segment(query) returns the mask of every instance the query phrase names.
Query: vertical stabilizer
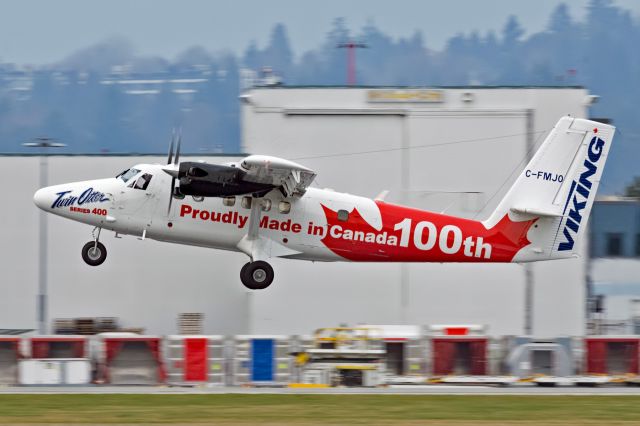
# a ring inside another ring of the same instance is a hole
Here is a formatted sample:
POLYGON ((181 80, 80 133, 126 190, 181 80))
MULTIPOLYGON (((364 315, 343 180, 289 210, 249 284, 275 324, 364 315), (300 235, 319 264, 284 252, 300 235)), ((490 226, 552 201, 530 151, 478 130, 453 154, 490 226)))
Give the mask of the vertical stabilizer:
POLYGON ((527 236, 531 244, 523 249, 514 257, 514 261, 530 261, 571 257, 577 253, 578 242, 586 230, 586 226, 614 134, 615 127, 584 119, 563 117, 558 122, 490 217, 484 222, 486 227, 492 227, 508 214, 513 221, 537 219, 535 225, 531 227, 527 236))

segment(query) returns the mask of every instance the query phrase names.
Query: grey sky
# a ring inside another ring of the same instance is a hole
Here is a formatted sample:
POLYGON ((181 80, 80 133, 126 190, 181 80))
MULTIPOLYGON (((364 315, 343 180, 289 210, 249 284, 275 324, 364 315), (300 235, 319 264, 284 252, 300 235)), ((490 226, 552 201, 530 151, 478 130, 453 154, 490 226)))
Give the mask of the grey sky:
MULTIPOLYGON (((317 46, 323 39, 334 17, 345 17, 350 28, 358 30, 369 20, 394 37, 409 36, 416 30, 422 30, 428 48, 441 49, 448 36, 476 29, 482 32, 492 29, 499 33, 509 14, 516 14, 529 34, 544 29, 547 24, 550 13, 560 1, 556 0, 525 1, 521 0, 324 0, 320 1, 286 0, 235 0, 231 1, 193 0, 0 0, 0 61, 37 64, 55 62, 76 50, 113 36, 123 36, 131 40, 140 54, 157 55, 171 58, 191 45, 201 45, 212 51, 227 49, 238 52, 243 51, 252 39, 263 45, 267 42, 270 31, 275 23, 282 22, 287 26, 292 45, 296 54, 317 46)), ((583 19, 588 0, 573 0, 568 3, 575 19, 583 19)), ((640 13, 640 2, 632 0, 618 0, 614 3, 628 9, 636 16, 640 13)))

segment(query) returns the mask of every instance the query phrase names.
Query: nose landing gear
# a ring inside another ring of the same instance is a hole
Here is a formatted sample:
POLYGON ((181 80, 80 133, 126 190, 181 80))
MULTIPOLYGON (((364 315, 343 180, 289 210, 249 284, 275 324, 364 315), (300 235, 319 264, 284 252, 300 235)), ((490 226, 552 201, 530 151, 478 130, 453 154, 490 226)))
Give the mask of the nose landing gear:
POLYGON ((100 230, 98 227, 98 233, 94 240, 89 242, 84 245, 81 251, 82 257, 85 262, 86 263, 91 266, 96 266, 100 265, 105 261, 107 256, 107 252, 106 248, 103 244, 99 242, 100 230))
POLYGON ((259 290, 267 288, 273 281, 274 277, 274 272, 272 267, 266 261, 257 261, 253 262, 249 262, 242 267, 240 274, 241 281, 248 289, 255 290, 259 290))

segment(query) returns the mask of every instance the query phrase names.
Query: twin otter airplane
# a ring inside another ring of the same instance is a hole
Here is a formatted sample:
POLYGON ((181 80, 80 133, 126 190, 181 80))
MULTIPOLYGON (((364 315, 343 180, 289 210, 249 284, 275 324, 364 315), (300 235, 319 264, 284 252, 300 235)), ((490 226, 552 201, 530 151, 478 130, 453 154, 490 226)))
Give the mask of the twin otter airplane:
POLYGON ((44 211, 97 227, 96 237, 82 248, 82 257, 87 264, 97 266, 105 261, 108 252, 99 239, 101 229, 168 242, 243 252, 251 260, 240 269, 241 282, 250 289, 264 289, 273 282, 274 272, 268 261, 274 257, 319 261, 399 262, 526 262, 566 258, 577 255, 577 243, 584 232, 614 133, 614 127, 589 120, 566 117, 560 119, 494 212, 484 222, 419 210, 334 191, 310 188, 316 174, 306 167, 284 159, 253 154, 238 162, 219 165, 202 162, 179 162, 180 138, 174 156, 172 139, 167 165, 139 164, 112 178, 71 183, 43 188, 35 192, 34 203, 44 211))

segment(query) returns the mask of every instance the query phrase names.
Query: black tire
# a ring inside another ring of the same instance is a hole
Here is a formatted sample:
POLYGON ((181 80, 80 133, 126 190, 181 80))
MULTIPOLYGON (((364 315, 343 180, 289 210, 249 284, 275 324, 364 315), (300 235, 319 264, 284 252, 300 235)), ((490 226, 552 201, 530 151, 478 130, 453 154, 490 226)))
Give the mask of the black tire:
POLYGON ((272 267, 267 262, 261 261, 256 261, 244 265, 241 270, 240 277, 242 282, 248 289, 255 290, 259 290, 267 288, 273 281, 274 277, 274 272, 272 267))
POLYGON ((107 252, 106 247, 101 243, 92 241, 85 244, 82 249, 82 257, 85 262, 86 263, 91 266, 96 266, 100 265, 105 261, 107 256, 107 252))
POLYGON ((248 278, 246 278, 246 272, 251 262, 247 262, 241 269, 240 274, 241 282, 248 288, 249 288, 253 289, 246 284, 248 278))

